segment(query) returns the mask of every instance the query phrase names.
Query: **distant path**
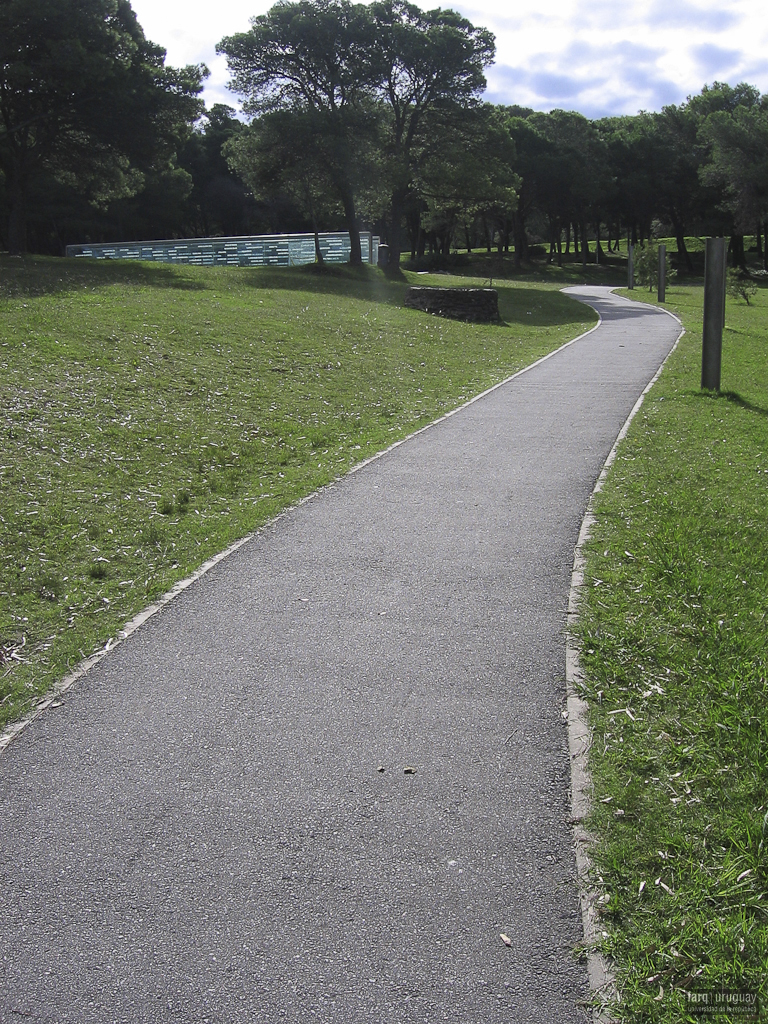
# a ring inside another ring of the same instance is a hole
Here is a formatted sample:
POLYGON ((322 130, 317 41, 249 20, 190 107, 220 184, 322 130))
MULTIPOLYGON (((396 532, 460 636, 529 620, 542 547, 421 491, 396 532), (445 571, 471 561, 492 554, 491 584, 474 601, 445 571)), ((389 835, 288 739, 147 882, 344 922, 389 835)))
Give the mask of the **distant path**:
POLYGON ((260 1024, 264 1022, 582 1024, 587 970, 571 954, 581 935, 569 814, 569 765, 564 721, 564 625, 574 546, 590 492, 620 427, 680 332, 672 318, 594 287, 569 290, 601 311, 601 327, 278 519, 151 619, 9 745, 0 760, 0 1021, 260 1024))

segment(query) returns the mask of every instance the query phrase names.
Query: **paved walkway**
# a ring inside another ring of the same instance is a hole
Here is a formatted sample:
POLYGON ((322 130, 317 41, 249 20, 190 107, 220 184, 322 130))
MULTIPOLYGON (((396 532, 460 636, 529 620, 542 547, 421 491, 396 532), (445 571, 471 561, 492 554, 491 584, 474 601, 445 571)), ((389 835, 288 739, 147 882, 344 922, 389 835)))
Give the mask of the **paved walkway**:
POLYGON ((585 1019, 586 969, 571 953, 581 936, 569 811, 569 768, 564 721, 564 625, 574 545, 594 482, 627 414, 677 338, 679 325, 663 313, 587 288, 571 290, 602 313, 601 327, 280 518, 151 619, 18 737, 0 757, 0 1022, 265 1022, 577 1024, 585 1019))

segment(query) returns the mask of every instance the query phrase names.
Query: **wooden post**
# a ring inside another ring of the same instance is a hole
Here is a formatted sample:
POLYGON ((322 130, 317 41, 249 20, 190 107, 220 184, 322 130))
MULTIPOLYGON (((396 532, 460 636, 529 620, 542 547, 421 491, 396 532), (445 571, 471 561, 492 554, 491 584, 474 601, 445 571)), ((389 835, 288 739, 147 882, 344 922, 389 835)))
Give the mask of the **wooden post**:
POLYGON ((721 362, 725 287, 726 247, 724 238, 708 238, 706 242, 705 259, 705 282, 703 324, 702 368, 701 389, 720 390, 721 362))
POLYGON ((628 282, 627 286, 629 290, 634 290, 634 265, 633 261, 634 253, 634 246, 630 243, 628 243, 628 264, 627 268, 628 272, 628 282))
POLYGON ((658 252, 658 301, 663 303, 665 301, 666 285, 666 248, 665 244, 660 244, 658 252))
POLYGON ((723 261, 722 284, 723 291, 722 308, 722 323, 723 329, 725 329, 726 311, 727 283, 727 269, 728 247, 724 238, 723 241, 723 261))

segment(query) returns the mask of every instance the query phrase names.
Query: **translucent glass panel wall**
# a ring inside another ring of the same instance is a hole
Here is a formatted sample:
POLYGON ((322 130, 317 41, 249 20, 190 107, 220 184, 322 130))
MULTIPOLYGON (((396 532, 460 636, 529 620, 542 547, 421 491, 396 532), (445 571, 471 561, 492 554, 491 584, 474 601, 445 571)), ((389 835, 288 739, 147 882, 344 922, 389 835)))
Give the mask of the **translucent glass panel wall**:
MULTIPOLYGON (((94 245, 71 245, 66 248, 66 256, 105 259, 143 260, 200 265, 259 266, 294 266, 315 262, 314 234, 293 234, 153 241, 149 242, 123 242, 94 245)), ((327 233, 320 233, 320 246, 324 260, 330 263, 345 263, 349 261, 350 245, 348 233, 327 233)), ((379 238, 365 231, 360 235, 363 262, 377 264, 379 238)))

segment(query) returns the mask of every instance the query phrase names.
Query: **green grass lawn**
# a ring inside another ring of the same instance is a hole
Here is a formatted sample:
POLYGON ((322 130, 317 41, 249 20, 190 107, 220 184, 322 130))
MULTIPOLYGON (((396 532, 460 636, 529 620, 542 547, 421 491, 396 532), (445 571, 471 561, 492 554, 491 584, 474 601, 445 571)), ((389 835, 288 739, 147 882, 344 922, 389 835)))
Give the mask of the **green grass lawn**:
MULTIPOLYGON (((465 325, 402 308, 405 282, 388 282, 377 270, 250 270, 0 256, 0 726, 20 716, 77 662, 105 644, 139 610, 218 551, 365 458, 424 425, 593 325, 591 311, 549 287, 506 282, 498 289, 503 325, 465 325)), ((453 278, 412 276, 419 283, 450 283, 453 278)))
MULTIPOLYGON (((594 783, 593 835, 598 838, 593 856, 607 951, 613 959, 622 1000, 616 1011, 618 1018, 639 1022, 693 1021, 685 1007, 684 989, 748 988, 761 993, 764 1010, 768 1007, 768 290, 761 288, 751 306, 729 300, 723 346, 722 393, 700 391, 702 288, 672 285, 666 305, 680 316, 688 330, 635 420, 595 505, 596 522, 590 542, 579 639, 594 738, 589 760, 594 783)), ((649 294, 637 289, 631 296, 642 301, 649 294)), ((744 1019, 722 1013, 716 1020, 744 1019)))

